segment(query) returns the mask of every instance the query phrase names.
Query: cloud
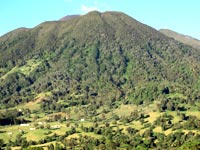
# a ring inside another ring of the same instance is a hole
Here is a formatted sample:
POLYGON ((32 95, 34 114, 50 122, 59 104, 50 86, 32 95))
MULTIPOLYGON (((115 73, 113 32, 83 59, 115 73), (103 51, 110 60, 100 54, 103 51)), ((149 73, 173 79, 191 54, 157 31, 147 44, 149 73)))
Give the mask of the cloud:
POLYGON ((88 12, 96 10, 99 11, 99 8, 95 6, 89 7, 91 6, 81 5, 81 9, 84 13, 88 13, 88 12))

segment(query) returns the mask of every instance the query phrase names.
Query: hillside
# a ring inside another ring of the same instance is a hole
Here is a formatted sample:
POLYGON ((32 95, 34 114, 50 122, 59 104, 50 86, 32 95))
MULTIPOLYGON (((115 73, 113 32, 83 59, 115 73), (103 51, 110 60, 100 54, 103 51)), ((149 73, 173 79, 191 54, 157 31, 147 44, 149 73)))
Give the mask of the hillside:
POLYGON ((7 132, 13 131, 12 146, 27 146, 58 141, 67 148, 75 146, 80 149, 88 144, 83 144, 95 137, 95 141, 90 145, 90 149, 103 147, 107 148, 111 146, 111 149, 136 148, 146 148, 165 147, 165 149, 178 148, 189 145, 184 145, 183 140, 179 141, 181 135, 188 136, 183 138, 187 143, 191 140, 196 141, 199 135, 199 120, 198 115, 191 115, 193 111, 197 114, 199 113, 200 105, 199 101, 200 97, 199 91, 200 87, 200 53, 195 49, 166 36, 158 31, 148 26, 143 24, 123 13, 119 12, 108 12, 102 13, 94 11, 85 15, 60 21, 51 21, 45 22, 31 29, 21 28, 0 37, 0 122, 2 126, 2 135, 7 138, 7 144, 9 140, 7 132), (29 121, 36 131, 29 131, 28 127, 24 128, 23 133, 19 132, 15 129, 22 123, 28 123, 29 121), (59 124, 59 130, 53 130, 55 124, 59 124), (35 144, 26 144, 30 141, 35 142, 35 144), (46 122, 42 125, 38 125, 38 122, 46 122), (176 139, 168 143, 168 139, 176 139), (7 126, 13 123, 13 126, 7 126), (18 142, 17 139, 23 139, 18 142))
POLYGON ((200 49, 200 40, 194 38, 190 36, 185 35, 175 32, 171 30, 166 29, 163 29, 159 30, 159 31, 169 37, 174 38, 174 39, 183 43, 191 46, 195 48, 200 49))
POLYGON ((60 20, 59 18, 59 21, 65 21, 81 16, 79 15, 68 15, 64 17, 63 16, 60 20))

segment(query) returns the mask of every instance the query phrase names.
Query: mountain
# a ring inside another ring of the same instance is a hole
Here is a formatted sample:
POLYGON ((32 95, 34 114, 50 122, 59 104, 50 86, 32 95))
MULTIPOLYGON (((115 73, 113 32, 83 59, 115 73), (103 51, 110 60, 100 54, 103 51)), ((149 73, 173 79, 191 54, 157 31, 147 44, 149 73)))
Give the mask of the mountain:
POLYGON ((159 31, 169 37, 174 38, 174 39, 183 43, 191 46, 195 48, 200 49, 200 40, 194 38, 190 36, 181 34, 168 29, 160 29, 159 31))
POLYGON ((14 99, 15 95, 29 91, 28 93, 36 93, 32 95, 28 94, 26 100, 32 100, 32 97, 44 91, 59 92, 63 91, 62 95, 68 99, 72 94, 84 95, 84 99, 88 104, 88 95, 92 99, 102 99, 104 102, 112 100, 125 99, 134 103, 139 103, 145 100, 151 101, 161 94, 159 90, 159 85, 166 86, 172 85, 172 91, 178 88, 181 92, 186 86, 198 86, 199 74, 199 54, 193 49, 169 38, 152 28, 141 23, 122 13, 114 12, 108 12, 102 13, 96 12, 92 12, 84 16, 76 17, 66 21, 55 21, 43 23, 32 29, 18 30, 12 32, 0 38, 1 43, 0 47, 1 86, 1 90, 0 94, 2 106, 7 105, 7 101, 17 104, 19 100, 14 99), (150 87, 158 88, 150 100, 147 95, 138 95, 143 89, 148 91, 154 88, 150 87), (111 98, 103 100, 106 95, 110 95, 111 98), (63 78, 65 83, 61 83, 63 78), (177 88, 175 84, 180 84, 177 88), (11 86, 7 86, 14 82, 11 86), (63 76, 62 79, 58 76, 63 76))
POLYGON ((73 18, 79 17, 81 15, 68 15, 64 17, 63 16, 60 20, 59 18, 59 21, 66 21, 73 18))
MULTIPOLYGON (((195 142, 198 137, 199 119, 197 114, 199 113, 200 85, 200 54, 198 50, 175 40, 148 26, 137 21, 124 13, 118 12, 108 12, 102 13, 94 11, 85 15, 73 17, 59 21, 49 21, 42 23, 31 29, 24 28, 18 29, 0 37, 0 125, 5 126, 0 132, 4 138, 8 136, 7 132, 13 129, 5 125, 14 124, 13 131, 17 136, 16 140, 13 135, 11 144, 15 146, 26 143, 31 143, 25 140, 33 141, 38 144, 47 143, 53 141, 59 141, 68 148, 75 146, 80 149, 93 149, 103 147, 100 149, 129 149, 134 146, 137 149, 153 148, 157 147, 173 149, 186 146, 190 140, 195 142), (37 132, 33 132, 25 128, 23 133, 16 132, 17 124, 31 122, 37 132), (47 125, 43 124, 37 125, 37 122, 47 122, 47 125), (88 145, 81 142, 93 144, 89 147, 82 147, 88 145), (57 128, 61 128, 62 133, 58 132, 57 128), (55 127, 58 122, 61 123, 55 127), (83 120, 87 120, 86 124, 83 120), (173 139, 169 143, 169 139, 173 139)), ((196 147, 197 143, 191 143, 196 147)))

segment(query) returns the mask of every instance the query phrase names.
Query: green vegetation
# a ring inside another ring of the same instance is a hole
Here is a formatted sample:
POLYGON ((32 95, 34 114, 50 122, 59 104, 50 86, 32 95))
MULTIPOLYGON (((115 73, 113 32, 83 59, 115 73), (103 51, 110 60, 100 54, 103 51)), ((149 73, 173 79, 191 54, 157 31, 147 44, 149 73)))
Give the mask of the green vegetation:
MULTIPOLYGON (((0 139, 5 139, 1 142, 5 148, 5 146, 14 147, 19 146, 24 148, 28 147, 31 148, 36 147, 47 148, 52 147, 51 142, 58 142, 57 146, 59 145, 61 149, 69 149, 73 147, 80 149, 84 148, 87 149, 101 148, 108 149, 129 149, 133 148, 137 149, 141 147, 144 149, 155 149, 153 148, 162 149, 163 147, 166 149, 198 147, 200 133, 199 129, 200 127, 198 115, 194 116, 187 116, 184 111, 180 113, 178 112, 168 111, 160 113, 159 111, 155 111, 158 101, 149 108, 148 105, 138 105, 136 110, 136 105, 121 105, 121 107, 110 110, 106 109, 101 109, 90 111, 83 106, 75 107, 69 107, 63 112, 56 113, 54 110, 52 113, 38 109, 38 113, 34 111, 30 112, 29 119, 31 122, 18 125, 12 125, 2 126, 0 130, 0 139), (122 114, 122 109, 126 109, 126 115, 122 114), (42 115, 42 113, 46 113, 46 115, 42 115), (38 114, 37 117, 34 115, 38 114)), ((22 110, 23 117, 26 118, 27 115, 26 110, 22 110)))
POLYGON ((65 21, 45 22, 32 29, 22 29, 11 32, 4 36, 0 37, 0 132, 0 146, 5 149, 17 147, 28 150, 35 149, 109 149, 191 149, 199 148, 200 124, 199 112, 200 106, 199 80, 200 76, 200 58, 199 51, 165 36, 159 32, 137 21, 122 13, 114 12, 92 12, 86 15, 73 18, 65 21))

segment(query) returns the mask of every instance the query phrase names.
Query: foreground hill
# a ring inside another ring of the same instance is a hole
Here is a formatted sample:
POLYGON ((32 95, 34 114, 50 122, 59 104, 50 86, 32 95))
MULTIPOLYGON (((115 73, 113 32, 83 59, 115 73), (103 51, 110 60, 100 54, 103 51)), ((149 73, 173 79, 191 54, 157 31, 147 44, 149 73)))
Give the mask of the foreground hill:
POLYGON ((18 135, 19 137, 11 140, 23 139, 20 141, 11 142, 14 146, 21 145, 25 137, 29 140, 42 144, 59 139, 66 147, 70 146, 69 141, 80 148, 84 140, 92 140, 82 135, 92 136, 86 133, 91 132, 96 139, 91 147, 100 147, 112 145, 112 149, 127 147, 156 148, 154 147, 176 148, 185 145, 178 140, 182 134, 186 136, 189 130, 194 130, 185 142, 189 139, 196 139, 198 135, 199 122, 198 117, 189 115, 191 110, 199 112, 200 64, 200 55, 197 50, 166 36, 158 31, 120 12, 109 12, 101 13, 94 11, 82 16, 71 17, 65 20, 44 22, 32 29, 21 28, 0 37, 0 102, 1 112, 0 117, 1 125, 16 124, 13 128, 6 128, 1 133, 5 133, 12 129, 16 133, 17 124, 28 122, 33 123, 38 131, 32 132, 25 128, 23 134, 18 135), (53 121, 65 122, 66 120, 78 129, 68 127, 66 130, 61 123, 60 126, 65 133, 52 130, 53 121), (49 122, 49 126, 43 125, 43 129, 36 125, 40 121, 49 122), (35 138, 29 139, 34 132, 40 134, 39 141, 35 138), (79 122, 81 118, 85 118, 88 122, 79 127, 79 122), (176 136, 175 141, 167 143, 169 136, 176 136), (71 135, 76 137, 74 142, 70 141, 71 135), (44 127, 49 133, 43 132, 44 127), (183 111, 176 115, 176 111, 183 111), (51 136, 45 141, 47 135, 51 136), (77 138, 81 133, 81 138, 77 138), (98 130, 94 131, 95 126, 98 130))
POLYGON ((181 34, 167 29, 160 29, 162 30, 158 30, 167 36, 175 39, 176 40, 188 45, 189 45, 195 48, 200 49, 200 41, 197 39, 193 38, 193 37, 181 34))

